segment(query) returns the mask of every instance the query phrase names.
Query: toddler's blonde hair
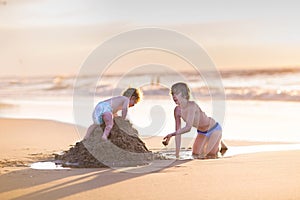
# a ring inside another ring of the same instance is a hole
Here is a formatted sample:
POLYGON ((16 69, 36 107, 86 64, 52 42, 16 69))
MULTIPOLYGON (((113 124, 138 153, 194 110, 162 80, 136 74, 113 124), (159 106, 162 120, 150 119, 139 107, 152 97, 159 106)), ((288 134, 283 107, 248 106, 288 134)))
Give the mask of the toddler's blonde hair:
POLYGON ((135 97, 137 102, 139 102, 141 100, 142 96, 142 91, 140 89, 132 88, 128 88, 127 90, 123 92, 123 96, 125 96, 129 98, 134 97, 135 97))

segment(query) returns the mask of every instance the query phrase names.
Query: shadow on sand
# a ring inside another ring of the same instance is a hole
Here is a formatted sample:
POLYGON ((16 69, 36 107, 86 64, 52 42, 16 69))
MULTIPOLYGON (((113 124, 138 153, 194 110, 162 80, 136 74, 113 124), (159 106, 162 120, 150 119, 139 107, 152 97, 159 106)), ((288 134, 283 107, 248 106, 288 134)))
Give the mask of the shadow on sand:
POLYGON ((165 168, 179 167, 183 164, 191 160, 173 160, 168 166, 161 168, 157 166, 157 170, 152 169, 152 172, 139 172, 134 169, 134 173, 127 173, 134 168, 109 169, 111 168, 91 168, 52 170, 45 170, 27 169, 9 172, 0 176, 0 183, 6 183, 5 185, 1 185, 0 190, 0 199, 9 197, 9 199, 18 200, 25 200, 58 199, 79 193, 103 187, 120 182, 139 177, 152 173, 164 173, 165 168))

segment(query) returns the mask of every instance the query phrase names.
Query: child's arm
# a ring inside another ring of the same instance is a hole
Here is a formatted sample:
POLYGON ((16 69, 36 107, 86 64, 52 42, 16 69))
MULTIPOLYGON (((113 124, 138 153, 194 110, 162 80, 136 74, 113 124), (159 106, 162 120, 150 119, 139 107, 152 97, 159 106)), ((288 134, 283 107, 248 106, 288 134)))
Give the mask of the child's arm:
MULTIPOLYGON (((174 110, 175 126, 175 131, 178 131, 181 127, 181 111, 179 106, 176 106, 174 110)), ((175 153, 177 159, 178 158, 179 158, 180 149, 181 145, 181 135, 176 135, 178 136, 175 136, 176 154, 175 153)))
POLYGON ((189 105, 188 112, 188 116, 187 118, 185 127, 181 128, 177 130, 173 134, 174 136, 183 134, 190 131, 193 126, 194 119, 195 115, 195 112, 196 108, 194 104, 193 103, 190 107, 189 105))
POLYGON ((122 106, 122 118, 125 119, 127 115, 129 104, 129 99, 127 98, 125 98, 122 106))
POLYGON ((180 135, 190 131, 193 126, 193 125, 195 114, 196 107, 195 104, 193 104, 189 106, 188 111, 188 116, 185 127, 179 129, 174 132, 167 135, 164 139, 166 138, 168 139, 173 136, 180 135))

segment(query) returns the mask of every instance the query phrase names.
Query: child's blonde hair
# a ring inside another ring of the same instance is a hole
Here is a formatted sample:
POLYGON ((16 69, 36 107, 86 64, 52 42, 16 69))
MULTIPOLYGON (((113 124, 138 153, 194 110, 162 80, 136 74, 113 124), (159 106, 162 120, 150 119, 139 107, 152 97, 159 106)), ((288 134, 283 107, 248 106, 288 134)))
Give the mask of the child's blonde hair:
POLYGON ((180 82, 173 84, 171 88, 171 94, 177 94, 181 93, 182 97, 186 98, 188 101, 190 98, 190 90, 186 83, 180 82))
POLYGON ((127 90, 123 92, 123 96, 125 96, 129 98, 134 97, 135 97, 137 103, 138 102, 141 100, 142 96, 142 91, 140 89, 132 88, 128 88, 127 90))

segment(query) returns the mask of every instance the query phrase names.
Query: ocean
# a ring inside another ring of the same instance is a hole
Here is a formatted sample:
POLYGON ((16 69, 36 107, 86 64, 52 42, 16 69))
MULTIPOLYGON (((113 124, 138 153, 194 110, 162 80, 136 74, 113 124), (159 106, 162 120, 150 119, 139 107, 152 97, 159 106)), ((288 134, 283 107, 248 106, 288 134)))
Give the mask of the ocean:
MULTIPOLYGON (((174 126, 173 110, 175 106, 169 94, 169 86, 178 81, 187 82, 191 89, 193 98, 207 114, 217 119, 223 125, 223 139, 237 140, 284 142, 300 142, 300 128, 296 126, 300 108, 300 70, 290 69, 280 69, 276 70, 221 71, 221 81, 223 85, 220 91, 224 90, 225 98, 215 100, 211 97, 220 89, 212 85, 207 86, 205 79, 199 74, 192 73, 170 74, 137 74, 126 76, 115 75, 97 76, 84 76, 80 77, 72 76, 15 77, 1 77, 0 82, 0 118, 16 118, 49 119, 88 127, 92 122, 91 116, 93 107, 96 103, 113 95, 118 95, 128 87, 140 87, 144 94, 143 100, 134 107, 129 109, 128 117, 143 137, 162 136, 174 131, 174 126), (214 101, 221 101, 221 107, 215 106, 214 101), (82 107, 78 108, 79 103, 82 107)), ((195 137, 195 129, 188 133, 183 137, 195 137)))

